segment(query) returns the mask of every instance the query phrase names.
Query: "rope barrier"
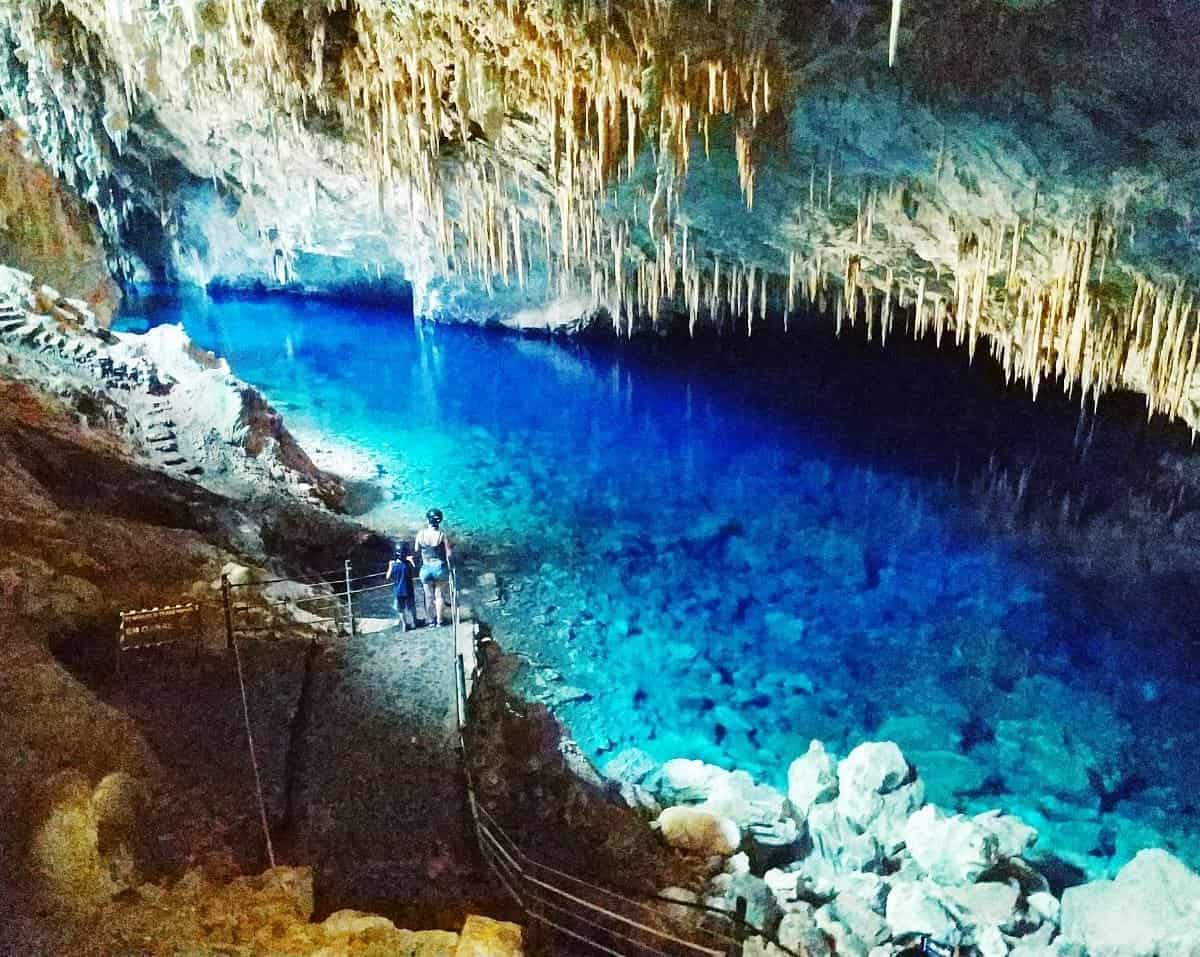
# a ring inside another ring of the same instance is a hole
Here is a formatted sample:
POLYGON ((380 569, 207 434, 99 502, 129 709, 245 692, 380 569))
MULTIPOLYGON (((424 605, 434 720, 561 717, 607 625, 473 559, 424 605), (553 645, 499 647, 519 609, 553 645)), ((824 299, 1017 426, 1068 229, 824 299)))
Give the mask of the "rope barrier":
MULTIPOLYGON (((298 576, 248 581, 230 584, 231 589, 254 587, 260 587, 274 584, 293 583, 313 587, 341 585, 345 582, 344 569, 339 569, 334 573, 322 573, 311 580, 306 576, 298 576)), ((386 571, 353 577, 349 580, 353 583, 386 576, 386 571)))
MULTIPOLYGON (((644 901, 639 901, 606 887, 589 882, 529 857, 504 830, 492 814, 480 805, 478 809, 491 823, 496 832, 502 835, 514 854, 518 856, 525 864, 632 906, 640 908, 658 918, 664 916, 656 906, 644 901)), ((654 899, 663 904, 676 905, 713 914, 728 921, 729 917, 727 912, 720 909, 655 895, 654 899)), ((614 915, 619 919, 654 933, 660 933, 629 918, 614 915)), ((662 931, 661 935, 686 946, 700 946, 676 938, 662 931)), ((718 939, 727 939, 727 936, 706 928, 698 928, 718 939)), ((585 902, 585 906, 611 914, 598 905, 585 902)), ((568 892, 558 889, 554 889, 562 896, 578 900, 568 892)), ((500 843, 490 828, 486 828, 488 836, 496 843, 500 843)), ((530 880, 546 887, 551 886, 530 875, 530 880)))
POLYGON ((242 661, 237 642, 235 637, 233 645, 247 739, 255 782, 255 786, 262 829, 265 839, 268 858, 271 868, 276 866, 272 842, 261 781, 261 777, 251 727, 242 661))

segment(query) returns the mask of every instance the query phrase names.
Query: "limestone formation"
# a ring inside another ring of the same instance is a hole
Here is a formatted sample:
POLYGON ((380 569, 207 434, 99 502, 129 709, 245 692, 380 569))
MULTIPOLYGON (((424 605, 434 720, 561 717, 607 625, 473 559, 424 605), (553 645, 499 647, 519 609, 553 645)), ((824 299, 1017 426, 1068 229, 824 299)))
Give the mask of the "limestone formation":
POLYGON ((822 743, 814 739, 805 755, 795 759, 788 770, 788 796, 794 808, 802 815, 807 815, 813 805, 836 797, 838 789, 837 762, 826 752, 822 743))
POLYGON ((1076 4, 987 2, 967 16, 956 2, 867 12, 866 4, 794 6, 728 0, 561 2, 180 0, 164 6, 135 0, 33 0, 0 8, 0 108, 26 131, 50 166, 94 206, 113 261, 129 276, 161 272, 203 283, 303 288, 360 287, 383 275, 413 283, 419 313, 445 318, 567 328, 599 314, 626 335, 676 314, 693 332, 705 325, 750 335, 768 323, 785 326, 802 310, 884 341, 902 331, 993 353, 1007 377, 1037 389, 1051 381, 1090 401, 1118 387, 1144 392, 1149 411, 1197 421, 1195 376, 1200 354, 1193 183, 1158 171, 1195 168, 1195 145, 1170 131, 1190 123, 1196 80, 1169 67, 1189 54, 1197 16, 1186 4, 1152 4, 1136 16, 1098 5, 1079 27, 1076 4), (1153 130, 1143 131, 1134 90, 1167 76, 1177 89, 1153 130))
POLYGON ((1200 877, 1163 850, 1147 850, 1141 852, 1121 870, 1113 881, 1099 881, 1067 889, 1062 900, 1062 937, 1098 957, 1131 957, 1144 954, 1186 956, 1200 953, 1200 877))
POLYGON ((948 816, 932 805, 927 805, 909 818, 904 833, 906 847, 916 864, 935 881, 944 884, 958 884, 974 881, 998 860, 999 854, 999 842, 995 834, 961 815, 948 816))

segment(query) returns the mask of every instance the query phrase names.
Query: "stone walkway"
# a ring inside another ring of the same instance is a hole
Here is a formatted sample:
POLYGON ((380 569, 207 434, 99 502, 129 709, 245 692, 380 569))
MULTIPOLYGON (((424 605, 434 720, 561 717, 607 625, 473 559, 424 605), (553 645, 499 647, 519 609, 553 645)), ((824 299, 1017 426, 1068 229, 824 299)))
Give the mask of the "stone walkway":
POLYGON ((326 647, 316 658, 299 720, 303 728, 293 760, 293 813, 288 858, 309 862, 315 867, 318 912, 350 907, 384 914, 406 927, 460 927, 467 912, 495 913, 504 906, 482 872, 472 830, 457 746, 451 628, 445 627, 402 632, 395 628, 356 636, 326 647))

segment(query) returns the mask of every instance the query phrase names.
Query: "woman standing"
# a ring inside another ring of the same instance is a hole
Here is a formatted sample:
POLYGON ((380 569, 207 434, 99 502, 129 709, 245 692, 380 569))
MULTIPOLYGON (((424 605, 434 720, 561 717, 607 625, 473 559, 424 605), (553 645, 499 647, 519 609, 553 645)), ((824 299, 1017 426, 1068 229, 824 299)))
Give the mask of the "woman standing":
POLYGON ((451 549, 447 536, 440 528, 443 518, 441 510, 434 508, 426 512, 427 525, 416 535, 416 544, 420 554, 421 562, 419 576, 424 588, 427 621, 442 626, 445 601, 443 589, 449 578, 451 549))

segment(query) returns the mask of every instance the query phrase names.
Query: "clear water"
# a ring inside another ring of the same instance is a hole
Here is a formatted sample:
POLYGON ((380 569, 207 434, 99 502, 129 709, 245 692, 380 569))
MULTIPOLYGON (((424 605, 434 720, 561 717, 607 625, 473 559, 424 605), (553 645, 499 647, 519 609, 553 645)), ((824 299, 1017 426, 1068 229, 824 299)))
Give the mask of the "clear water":
MULTIPOLYGON (((669 363, 615 349, 571 349, 555 343, 463 329, 434 328, 378 311, 284 298, 215 302, 202 298, 173 303, 135 302, 122 324, 133 331, 159 322, 182 322, 195 342, 228 358, 236 374, 262 388, 309 447, 333 440, 369 454, 388 499, 369 519, 393 531, 411 529, 429 505, 439 506, 470 568, 499 573, 500 599, 481 606, 503 644, 529 656, 524 690, 557 708, 584 749, 600 764, 626 746, 641 747, 660 760, 684 755, 743 769, 784 788, 788 763, 816 737, 841 754, 863 739, 895 739, 921 771, 934 801, 969 811, 1002 806, 1040 828, 1043 847, 1091 875, 1111 872, 1142 846, 1165 846, 1200 864, 1195 795, 1200 787, 1200 700, 1195 675, 1136 653, 1154 627, 1142 616, 1115 617, 1044 562, 962 530, 957 498, 945 485, 906 467, 902 438, 890 449, 869 382, 845 400, 876 425, 867 442, 848 418, 834 422, 806 400, 823 389, 817 368, 764 359, 764 372, 678 357, 669 363)), ((948 433, 934 472, 948 472, 960 438, 948 433)))

